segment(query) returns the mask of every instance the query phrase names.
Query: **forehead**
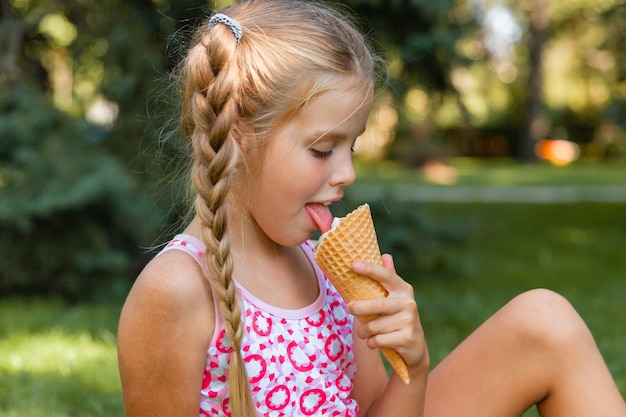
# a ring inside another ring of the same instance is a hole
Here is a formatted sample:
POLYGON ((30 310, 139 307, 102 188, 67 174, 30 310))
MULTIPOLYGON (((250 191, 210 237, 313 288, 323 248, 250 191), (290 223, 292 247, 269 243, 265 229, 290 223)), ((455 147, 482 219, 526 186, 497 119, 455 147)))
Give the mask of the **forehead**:
POLYGON ((257 152, 265 153, 266 144, 276 140, 277 136, 290 136, 292 143, 298 138, 315 136, 315 131, 321 136, 342 131, 344 135, 353 134, 354 126, 348 129, 348 122, 359 125, 356 129, 361 133, 365 126, 374 94, 374 87, 373 80, 353 75, 326 74, 321 76, 310 77, 301 77, 302 83, 297 90, 293 92, 290 107, 291 111, 284 113, 264 128, 254 130, 255 134, 250 137, 256 137, 257 152))
POLYGON ((363 90, 359 91, 352 89, 343 89, 321 94, 310 100, 298 113, 288 125, 297 130, 302 134, 308 136, 323 136, 328 134, 355 137, 361 133, 365 126, 371 105, 371 94, 363 90))

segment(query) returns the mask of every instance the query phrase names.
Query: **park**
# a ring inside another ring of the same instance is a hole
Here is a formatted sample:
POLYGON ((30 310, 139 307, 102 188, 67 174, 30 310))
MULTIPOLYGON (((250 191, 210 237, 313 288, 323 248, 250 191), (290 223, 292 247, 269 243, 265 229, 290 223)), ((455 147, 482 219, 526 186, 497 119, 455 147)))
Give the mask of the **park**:
MULTIPOLYGON (((354 163, 358 178, 331 210, 341 216, 365 201, 370 204, 382 252, 393 253, 399 274, 413 285, 434 366, 466 336, 516 294, 534 288, 549 288, 567 297, 589 326, 622 396, 626 396, 626 257, 624 251, 626 232, 626 38, 626 7, 618 0, 566 2, 532 1, 404 1, 348 0, 336 5, 354 14, 387 66, 365 132, 355 148, 354 163)), ((126 1, 0 0, 0 333, 0 417, 124 416, 117 362, 117 328, 121 307, 138 273, 183 224, 192 201, 184 174, 189 166, 189 146, 179 133, 176 91, 168 77, 185 49, 185 36, 215 6, 222 7, 232 1, 126 1)), ((524 417, 539 415, 530 409, 524 417)))

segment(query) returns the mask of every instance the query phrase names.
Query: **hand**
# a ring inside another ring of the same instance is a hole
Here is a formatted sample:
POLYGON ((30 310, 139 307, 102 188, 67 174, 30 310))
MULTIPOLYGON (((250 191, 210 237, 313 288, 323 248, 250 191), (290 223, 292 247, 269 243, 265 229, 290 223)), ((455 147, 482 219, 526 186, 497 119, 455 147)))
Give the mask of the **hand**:
POLYGON ((367 345, 371 348, 389 347, 397 351, 404 359, 407 364, 408 368, 427 369, 429 365, 429 357, 412 286, 397 275, 391 255, 385 254, 382 258, 382 266, 370 262, 354 261, 353 270, 361 275, 367 276, 379 282, 389 292, 388 297, 369 300, 355 301, 348 304, 347 308, 350 313, 357 316, 374 315, 379 316, 369 322, 360 324, 357 328, 357 336, 367 340, 367 345))

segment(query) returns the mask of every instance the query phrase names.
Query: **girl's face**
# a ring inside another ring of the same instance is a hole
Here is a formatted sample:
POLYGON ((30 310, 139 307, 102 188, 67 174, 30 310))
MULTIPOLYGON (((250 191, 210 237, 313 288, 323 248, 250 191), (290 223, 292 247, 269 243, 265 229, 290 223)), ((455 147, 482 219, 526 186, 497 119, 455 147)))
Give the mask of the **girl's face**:
POLYGON ((246 228, 246 233, 255 233, 258 237, 268 239, 282 246, 296 246, 310 237, 317 228, 310 211, 325 212, 323 207, 342 198, 344 187, 353 183, 356 177, 352 161, 353 147, 358 136, 363 133, 371 105, 371 95, 352 89, 347 89, 323 94, 310 101, 294 118, 278 129, 269 141, 263 154, 249 155, 250 175, 246 198, 251 221, 246 228))

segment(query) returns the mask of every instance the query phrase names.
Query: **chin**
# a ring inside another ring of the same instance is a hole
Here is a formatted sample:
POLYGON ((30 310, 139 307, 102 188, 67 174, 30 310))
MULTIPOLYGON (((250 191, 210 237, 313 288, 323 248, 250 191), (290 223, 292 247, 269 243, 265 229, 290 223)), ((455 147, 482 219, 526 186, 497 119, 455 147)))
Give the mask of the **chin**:
POLYGON ((286 247, 296 247, 304 243, 309 239, 310 239, 314 232, 312 232, 305 235, 300 236, 296 236, 284 237, 281 239, 273 239, 275 243, 281 246, 286 247))

